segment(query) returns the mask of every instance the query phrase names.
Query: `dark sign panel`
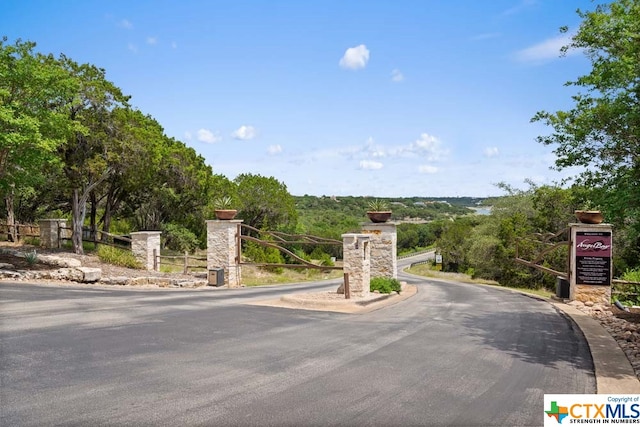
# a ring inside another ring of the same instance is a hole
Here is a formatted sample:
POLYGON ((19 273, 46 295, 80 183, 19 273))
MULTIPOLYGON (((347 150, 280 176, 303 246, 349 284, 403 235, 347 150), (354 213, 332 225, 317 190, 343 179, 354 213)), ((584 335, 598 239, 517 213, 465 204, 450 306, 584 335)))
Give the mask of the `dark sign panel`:
POLYGON ((587 232, 576 232, 575 246, 576 262, 576 285, 602 285, 609 286, 611 281, 612 236, 610 231, 603 232, 595 231, 587 232))

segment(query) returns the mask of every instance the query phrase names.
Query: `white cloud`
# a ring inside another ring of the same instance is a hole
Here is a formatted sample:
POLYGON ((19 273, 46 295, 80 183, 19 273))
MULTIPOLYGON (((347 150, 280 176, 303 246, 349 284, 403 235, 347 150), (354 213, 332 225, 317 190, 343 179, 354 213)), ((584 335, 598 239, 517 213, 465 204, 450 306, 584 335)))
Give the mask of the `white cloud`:
POLYGON ((369 60, 370 55, 369 51, 364 44, 351 48, 348 48, 345 53, 343 57, 340 59, 339 64, 342 68, 350 69, 354 70, 366 67, 369 60))
POLYGON ((126 19, 122 19, 119 23, 118 25, 123 28, 127 29, 131 29, 133 28, 133 24, 128 20, 126 19))
POLYGON ((496 157, 499 155, 499 149, 496 147, 486 147, 483 151, 485 157, 489 158, 496 157))
POLYGON ((231 134, 234 139, 243 140, 251 140, 255 138, 257 134, 256 129, 252 126, 247 126, 243 125, 231 134))
POLYGON ((391 73, 391 80, 394 82, 402 82, 404 79, 404 75, 397 69, 393 69, 391 73))
POLYGON ((127 47, 131 52, 136 53, 138 52, 137 46, 135 44, 131 43, 129 43, 127 47))
MULTIPOLYGON (((537 44, 521 50, 515 53, 515 59, 520 62, 531 63, 540 63, 549 61, 560 57, 561 53, 560 51, 562 47, 570 44, 572 39, 572 34, 563 34, 558 36, 551 38, 537 44)), ((574 55, 579 53, 579 50, 574 49, 567 52, 567 55, 574 55)))
POLYGON ((171 47, 174 49, 176 49, 178 45, 177 44, 174 40, 172 43, 171 41, 171 47))
POLYGON ((197 132, 197 140, 201 142, 213 144, 214 143, 221 141, 222 139, 219 135, 219 134, 213 132, 207 129, 199 129, 197 132))
POLYGON ((368 160, 361 160, 359 164, 360 168, 360 169, 369 170, 377 170, 382 169, 383 165, 381 162, 374 161, 368 160))
POLYGON ((273 155, 280 153, 283 151, 281 146, 278 144, 274 145, 270 145, 267 150, 268 154, 273 155))
POLYGON ((153 45, 157 44, 157 38, 155 37, 147 37, 146 41, 148 45, 153 45))
POLYGON ((409 151, 420 156, 424 156, 428 161, 438 161, 443 159, 448 154, 448 150, 441 147, 442 143, 437 137, 430 135, 426 133, 422 133, 416 141, 410 145, 408 151, 409 151))
POLYGON ((439 170, 439 168, 431 165, 420 165, 419 168, 419 173, 426 174, 434 174, 438 172, 439 170))

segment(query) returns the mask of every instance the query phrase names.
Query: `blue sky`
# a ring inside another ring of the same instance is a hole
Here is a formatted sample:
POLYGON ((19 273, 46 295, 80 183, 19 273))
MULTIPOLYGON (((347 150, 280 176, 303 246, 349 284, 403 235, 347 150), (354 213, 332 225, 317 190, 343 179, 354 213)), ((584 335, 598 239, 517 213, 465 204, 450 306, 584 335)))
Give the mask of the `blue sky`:
POLYGON ((576 9, 591 10, 596 6, 590 0, 420 0, 320 1, 280 0, 180 1, 4 0, 0 6, 0 32, 12 42, 18 38, 35 41, 40 52, 66 55, 81 63, 89 62, 106 70, 108 78, 132 97, 131 104, 159 121, 167 133, 197 150, 216 172, 231 178, 246 172, 274 177, 286 184, 291 194, 397 197, 486 196, 502 194, 494 184, 501 181, 522 189, 526 179, 548 185, 573 173, 549 170, 555 160, 551 149, 535 142, 536 136, 549 133, 549 129, 529 121, 536 111, 569 109, 574 89, 563 84, 589 72, 590 64, 582 54, 559 57, 559 47, 566 43, 558 29, 565 24, 573 31, 581 24, 576 9))

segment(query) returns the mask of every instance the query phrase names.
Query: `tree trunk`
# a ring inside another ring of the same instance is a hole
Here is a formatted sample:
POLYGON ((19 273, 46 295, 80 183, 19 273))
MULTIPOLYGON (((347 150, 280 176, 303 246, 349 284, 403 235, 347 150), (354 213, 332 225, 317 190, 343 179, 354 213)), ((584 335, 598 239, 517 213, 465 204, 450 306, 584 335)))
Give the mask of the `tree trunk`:
POLYGON ((96 222, 97 216, 97 208, 98 202, 96 198, 95 191, 90 191, 90 201, 91 205, 90 210, 90 226, 91 238, 94 243, 97 241, 97 226, 96 222))
POLYGON ((14 190, 12 185, 5 197, 5 201, 7 210, 7 217, 8 233, 7 237, 10 242, 16 242, 18 239, 17 232, 17 228, 15 223, 14 202, 14 190))
POLYGON ((79 195, 79 189, 73 189, 72 210, 72 241, 73 249, 76 254, 84 254, 82 242, 82 228, 86 213, 86 198, 82 202, 82 199, 79 195))

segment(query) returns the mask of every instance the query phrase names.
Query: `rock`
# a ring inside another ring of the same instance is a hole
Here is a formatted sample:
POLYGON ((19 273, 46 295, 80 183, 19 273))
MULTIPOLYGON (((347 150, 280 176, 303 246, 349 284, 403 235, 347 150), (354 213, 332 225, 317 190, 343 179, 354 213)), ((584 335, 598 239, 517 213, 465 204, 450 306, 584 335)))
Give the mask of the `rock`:
POLYGON ((587 307, 592 307, 594 306, 594 302, 592 301, 588 301, 584 302, 584 305, 587 307))
POLYGON ((38 260, 43 263, 55 266, 66 268, 72 268, 81 267, 81 261, 73 258, 64 258, 52 255, 39 255, 38 260))
POLYGON ((339 294, 344 294, 345 290, 344 292, 344 283, 342 283, 338 288, 336 292, 339 294))
POLYGON ((15 268, 16 267, 12 264, 8 263, 0 263, 0 269, 5 270, 11 270, 15 268))
POLYGON ((81 281, 86 283, 95 282, 99 281, 101 277, 102 271, 100 268, 86 267, 77 267, 76 270, 80 271, 82 275, 82 279, 81 281))

